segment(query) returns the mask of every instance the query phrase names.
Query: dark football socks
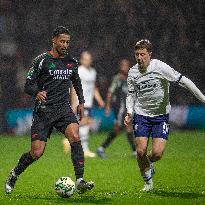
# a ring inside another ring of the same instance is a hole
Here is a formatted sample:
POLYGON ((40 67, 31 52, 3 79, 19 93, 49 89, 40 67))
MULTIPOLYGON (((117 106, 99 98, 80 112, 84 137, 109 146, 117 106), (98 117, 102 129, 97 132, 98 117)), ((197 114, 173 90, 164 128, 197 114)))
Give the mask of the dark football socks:
POLYGON ((35 159, 33 159, 29 151, 28 153, 26 153, 22 154, 22 155, 17 164, 15 168, 14 169, 15 174, 18 176, 23 172, 24 172, 25 169, 35 161, 35 159))
POLYGON ((116 137, 117 136, 115 132, 113 131, 109 133, 106 139, 102 145, 102 146, 104 149, 107 148, 116 137))
POLYGON ((129 143, 132 150, 132 151, 136 151, 136 148, 134 142, 133 132, 128 132, 127 134, 127 138, 129 143))
POLYGON ((75 173, 76 179, 83 178, 84 172, 84 154, 83 149, 81 143, 81 141, 77 141, 79 142, 74 142, 70 144, 71 146, 71 156, 72 160, 75 173))

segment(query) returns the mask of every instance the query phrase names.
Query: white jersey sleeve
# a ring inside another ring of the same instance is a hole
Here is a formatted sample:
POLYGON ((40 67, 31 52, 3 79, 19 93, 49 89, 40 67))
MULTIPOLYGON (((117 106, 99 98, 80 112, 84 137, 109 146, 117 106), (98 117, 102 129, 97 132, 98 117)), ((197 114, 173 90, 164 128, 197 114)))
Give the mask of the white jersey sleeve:
POLYGON ((187 89, 199 100, 204 103, 205 103, 205 97, 202 93, 196 86, 192 81, 184 76, 183 76, 180 81, 179 84, 181 86, 187 89))
POLYGON ((179 82, 179 85, 186 88, 187 89, 198 99, 202 102, 205 103, 205 97, 202 93, 196 86, 192 81, 184 76, 183 76, 168 65, 167 64, 160 61, 159 61, 162 66, 161 69, 161 71, 163 75, 168 81, 175 82, 179 82))
POLYGON ((135 100, 136 94, 135 87, 135 83, 134 78, 132 74, 132 70, 130 70, 128 74, 127 83, 128 88, 128 92, 126 100, 126 104, 127 112, 128 113, 132 114, 134 109, 135 100))
POLYGON ((182 76, 181 74, 165 63, 161 61, 158 60, 158 65, 160 69, 162 76, 166 79, 171 82, 179 82, 182 76))

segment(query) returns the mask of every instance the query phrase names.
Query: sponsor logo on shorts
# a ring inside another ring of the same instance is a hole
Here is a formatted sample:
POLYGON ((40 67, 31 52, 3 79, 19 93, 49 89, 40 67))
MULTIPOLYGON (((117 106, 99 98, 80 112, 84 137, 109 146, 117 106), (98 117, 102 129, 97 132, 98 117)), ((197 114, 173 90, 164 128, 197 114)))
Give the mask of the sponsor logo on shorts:
POLYGON ((169 127, 167 123, 165 122, 164 121, 163 128, 163 133, 166 134, 169 132, 169 127))

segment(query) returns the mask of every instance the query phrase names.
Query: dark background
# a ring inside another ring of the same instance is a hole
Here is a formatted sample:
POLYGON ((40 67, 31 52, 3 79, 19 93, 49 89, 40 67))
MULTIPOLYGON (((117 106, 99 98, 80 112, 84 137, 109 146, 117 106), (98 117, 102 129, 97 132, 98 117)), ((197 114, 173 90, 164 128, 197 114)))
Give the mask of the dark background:
MULTIPOLYGON (((49 49, 51 45, 51 37, 52 31, 56 26, 61 25, 68 27, 72 33, 71 52, 74 56, 79 57, 80 53, 85 50, 89 50, 93 55, 94 59, 94 66, 98 73, 98 84, 104 98, 106 96, 106 92, 112 76, 117 72, 120 59, 125 58, 129 59, 132 65, 135 64, 133 49, 136 42, 142 38, 148 38, 153 44, 153 57, 162 60, 195 82, 195 83, 205 94, 205 85, 204 81, 205 77, 204 66, 205 53, 204 48, 204 20, 203 15, 205 8, 205 1, 201 0, 175 0, 171 1, 147 0, 71 0, 53 0, 31 1, 0 0, 0 125, 0 133, 7 131, 4 115, 7 110, 13 108, 32 107, 31 99, 27 95, 23 93, 23 88, 26 74, 33 58, 49 49)), ((187 91, 174 85, 171 90, 171 103, 183 105, 200 103, 187 91)))

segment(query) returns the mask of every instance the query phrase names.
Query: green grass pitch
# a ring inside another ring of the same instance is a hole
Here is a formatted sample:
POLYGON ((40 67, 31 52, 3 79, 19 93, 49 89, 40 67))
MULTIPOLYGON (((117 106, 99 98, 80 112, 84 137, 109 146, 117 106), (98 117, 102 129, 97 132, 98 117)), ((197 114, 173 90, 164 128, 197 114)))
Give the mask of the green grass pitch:
MULTIPOLYGON (((122 133, 107 150, 108 160, 94 159, 86 159, 85 175, 85 179, 95 181, 95 188, 91 191, 82 195, 74 194, 71 198, 65 199, 58 197, 54 190, 54 182, 61 176, 69 176, 74 180, 73 168, 71 163, 70 156, 63 153, 61 141, 63 138, 59 135, 53 135, 48 142, 44 156, 25 171, 18 180, 14 192, 10 195, 4 195, 4 182, 10 170, 16 163, 22 153, 29 150, 30 142, 30 137, 20 137, 0 136, 0 205, 16 205, 73 204, 93 204, 140 205, 159 204, 164 205, 168 204, 173 205, 177 204, 182 205, 205 204, 205 136, 204 132, 194 131, 185 131, 181 132, 174 132, 170 135, 166 151, 162 160, 155 164, 156 170, 156 174, 154 178, 155 190, 153 193, 140 193, 139 191, 143 185, 135 159, 131 154, 125 135, 122 133)), ((106 133, 92 134, 90 139, 91 143, 91 149, 95 150, 96 148, 105 137, 106 133)))

